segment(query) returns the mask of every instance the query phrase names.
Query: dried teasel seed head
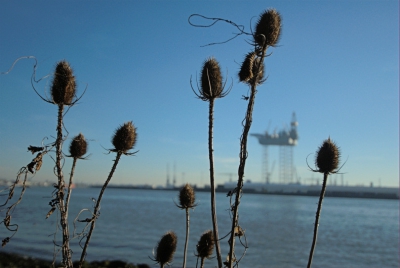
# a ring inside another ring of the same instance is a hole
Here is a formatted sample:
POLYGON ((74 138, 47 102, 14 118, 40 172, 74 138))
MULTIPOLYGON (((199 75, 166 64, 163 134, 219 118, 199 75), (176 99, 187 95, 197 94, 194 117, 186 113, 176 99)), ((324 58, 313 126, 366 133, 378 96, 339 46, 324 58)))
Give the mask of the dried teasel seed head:
POLYGON ((57 63, 55 70, 51 89, 51 93, 52 99, 55 104, 62 105, 71 105, 75 96, 76 92, 76 84, 74 75, 72 70, 68 62, 64 61, 61 61, 57 63))
POLYGON ((162 266, 169 263, 173 260, 173 256, 175 252, 177 244, 177 237, 175 233, 171 231, 168 231, 161 239, 158 244, 157 246, 155 260, 162 266))
POLYGON ((337 170, 339 163, 340 157, 340 153, 339 149, 335 143, 329 138, 328 139, 324 141, 317 151, 316 153, 315 162, 319 172, 324 173, 331 173, 337 170))
POLYGON ((126 153, 128 150, 132 149, 136 142, 137 137, 136 133, 136 129, 132 123, 132 121, 125 123, 121 126, 115 130, 115 133, 112 139, 112 145, 113 143, 114 147, 116 148, 111 151, 126 153))
POLYGON ((221 97, 223 93, 223 89, 222 76, 220 68, 218 61, 214 58, 210 56, 203 64, 201 75, 201 96, 205 99, 209 100, 221 97))
POLYGON ((249 52, 245 57, 245 58, 241 66, 241 68, 238 74, 240 82, 248 82, 252 77, 253 79, 253 66, 256 55, 256 53, 254 52, 249 52))
POLYGON ((189 208, 193 208, 195 205, 194 206, 195 200, 195 194, 194 189, 190 185, 186 183, 180 191, 179 194, 179 198, 180 208, 185 208, 185 209, 189 208))
POLYGON ((281 31, 281 18, 279 13, 274 9, 269 9, 261 13, 258 22, 256 23, 256 27, 254 35, 254 40, 257 45, 265 49, 268 46, 275 46, 279 40, 280 35, 281 31))
POLYGON ((211 230, 209 230, 202 234, 202 235, 196 246, 197 252, 197 256, 199 256, 201 258, 210 258, 213 252, 214 246, 213 231, 211 230))
POLYGON ((84 155, 86 154, 88 145, 87 146, 87 142, 83 134, 81 132, 80 134, 74 137, 71 142, 69 149, 70 156, 74 158, 80 158, 84 155))

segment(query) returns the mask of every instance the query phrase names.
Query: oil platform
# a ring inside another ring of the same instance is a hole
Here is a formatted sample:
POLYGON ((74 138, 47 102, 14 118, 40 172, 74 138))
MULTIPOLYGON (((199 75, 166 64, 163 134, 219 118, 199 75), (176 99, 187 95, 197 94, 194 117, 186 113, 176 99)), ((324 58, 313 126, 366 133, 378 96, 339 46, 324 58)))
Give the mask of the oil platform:
POLYGON ((293 112, 291 121, 290 125, 290 129, 282 130, 277 133, 275 131, 271 134, 267 131, 263 134, 249 134, 252 136, 256 137, 261 145, 264 147, 262 168, 262 177, 268 185, 271 180, 271 175, 274 167, 275 161, 270 171, 269 166, 269 161, 268 152, 269 146, 279 146, 279 182, 285 184, 293 183, 293 177, 295 172, 295 168, 293 164, 293 148, 297 145, 298 137, 297 128, 298 124, 295 113, 293 112))

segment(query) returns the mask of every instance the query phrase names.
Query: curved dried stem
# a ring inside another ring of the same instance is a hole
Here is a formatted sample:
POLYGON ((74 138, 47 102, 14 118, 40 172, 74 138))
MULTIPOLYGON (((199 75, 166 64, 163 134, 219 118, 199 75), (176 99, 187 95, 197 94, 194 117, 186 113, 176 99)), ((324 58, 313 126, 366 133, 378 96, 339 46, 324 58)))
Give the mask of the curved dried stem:
POLYGON ((219 44, 223 44, 228 42, 236 38, 241 35, 251 35, 251 33, 248 33, 244 31, 244 27, 243 25, 239 25, 229 20, 220 18, 213 18, 198 14, 191 14, 188 19, 188 22, 191 26, 205 28, 211 27, 217 23, 220 22, 225 22, 233 26, 239 31, 238 33, 234 33, 234 36, 224 41, 220 42, 215 42, 200 46, 203 47, 219 44), (212 20, 213 22, 209 24, 196 24, 191 21, 194 17, 199 17, 202 19, 208 20, 212 20))
POLYGON ((73 181, 73 179, 76 163, 78 158, 76 158, 74 157, 72 166, 70 174, 69 185, 68 183, 67 197, 65 203, 65 212, 68 216, 69 205, 69 202, 71 197, 73 181))
POLYGON ((326 189, 326 186, 329 173, 324 173, 324 176, 322 188, 320 194, 318 205, 317 209, 315 222, 314 226, 314 230, 313 239, 310 252, 309 257, 307 268, 310 268, 311 266, 315 248, 317 239, 317 235, 318 231, 320 214, 322 208, 322 204, 326 189))
POLYGON ((114 163, 106 181, 105 182, 100 192, 94 209, 93 216, 90 223, 90 229, 87 235, 85 243, 82 251, 81 256, 79 263, 79 267, 82 267, 86 255, 86 251, 90 241, 95 225, 96 220, 97 220, 100 209, 100 205, 103 194, 109 183, 116 169, 118 163, 123 153, 123 152, 118 151, 114 163))

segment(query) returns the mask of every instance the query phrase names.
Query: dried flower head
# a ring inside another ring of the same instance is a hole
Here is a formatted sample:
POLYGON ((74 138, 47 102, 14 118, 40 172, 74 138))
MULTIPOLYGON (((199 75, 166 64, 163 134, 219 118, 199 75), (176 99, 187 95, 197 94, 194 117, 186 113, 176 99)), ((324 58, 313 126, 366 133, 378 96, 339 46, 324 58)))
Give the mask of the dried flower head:
POLYGON ((337 170, 339 163, 340 157, 340 153, 339 149, 335 143, 329 138, 323 142, 316 153, 315 159, 315 163, 318 169, 318 172, 325 173, 333 173, 337 170))
POLYGON ((177 206, 183 209, 193 208, 195 205, 195 194, 194 189, 190 185, 186 183, 182 188, 179 193, 179 200, 180 206, 177 206))
POLYGON ((81 132, 80 134, 73 138, 70 145, 69 150, 70 156, 74 158, 80 158, 87 153, 87 142, 83 134, 81 132))
POLYGON ((249 52, 246 56, 242 64, 241 68, 239 72, 239 78, 240 82, 246 83, 250 85, 255 83, 256 84, 260 84, 264 82, 264 64, 261 60, 261 58, 257 57, 256 53, 254 52, 249 52))
POLYGON ((202 235, 196 246, 197 252, 197 256, 201 258, 210 258, 210 257, 212 254, 214 247, 213 231, 211 230, 209 230, 202 234, 202 235))
POLYGON ((203 64, 201 75, 201 92, 204 97, 208 99, 212 99, 219 98, 223 91, 222 77, 220 67, 218 62, 215 58, 211 57, 206 60, 203 64))
POLYGON ((157 246, 155 260, 156 261, 162 266, 169 263, 173 260, 173 256, 175 252, 177 244, 177 237, 175 233, 171 231, 168 231, 161 239, 158 244, 157 246))
POLYGON ((249 52, 245 57, 245 58, 241 66, 241 68, 238 74, 240 82, 248 82, 252 77, 253 79, 253 66, 256 54, 255 52, 249 52))
POLYGON ((280 35, 281 31, 281 18, 279 13, 274 9, 269 9, 261 13, 255 29, 254 38, 255 43, 260 47, 266 49, 267 46, 275 46, 279 40, 280 35))
POLYGON ((126 153, 131 149, 132 149, 136 142, 137 137, 136 130, 136 129, 133 124, 132 121, 125 123, 121 126, 115 130, 115 133, 112 139, 112 143, 115 148, 110 151, 126 153))
POLYGON ((202 68, 201 75, 201 82, 200 89, 198 89, 198 93, 192 88, 193 92, 195 93, 197 97, 204 101, 209 101, 213 100, 217 98, 223 98, 230 92, 231 86, 228 90, 224 91, 225 85, 222 81, 222 77, 220 67, 218 62, 215 58, 211 57, 204 61, 202 68))
POLYGON ((69 105, 73 104, 73 100, 75 96, 76 92, 76 84, 74 75, 72 70, 68 62, 64 61, 58 62, 55 70, 51 89, 51 93, 52 99, 55 104, 64 105, 69 105))

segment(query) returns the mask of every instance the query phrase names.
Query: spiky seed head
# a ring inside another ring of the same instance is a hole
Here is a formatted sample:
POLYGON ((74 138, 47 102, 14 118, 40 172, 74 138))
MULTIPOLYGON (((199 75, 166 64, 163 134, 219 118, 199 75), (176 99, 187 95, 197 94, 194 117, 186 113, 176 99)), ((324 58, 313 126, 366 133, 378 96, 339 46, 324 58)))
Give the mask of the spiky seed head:
POLYGON ((79 135, 75 136, 72 140, 70 144, 69 151, 71 157, 76 158, 80 158, 84 155, 86 154, 88 145, 86 140, 83 134, 81 132, 79 135))
POLYGON ((179 198, 180 208, 185 208, 185 209, 194 207, 195 199, 195 193, 193 188, 187 182, 182 188, 179 193, 179 198))
POLYGON ((324 173, 331 173, 337 170, 339 164, 340 156, 340 151, 336 144, 329 138, 325 140, 316 152, 315 163, 317 167, 319 172, 324 173))
POLYGON ((208 258, 212 255, 214 247, 213 231, 211 230, 209 230, 202 234, 202 235, 196 246, 197 252, 197 256, 199 256, 201 258, 208 258))
POLYGON ((255 31, 254 36, 254 40, 256 44, 261 47, 272 46, 275 46, 279 40, 280 35, 281 31, 281 17, 279 13, 274 9, 268 9, 261 13, 257 22, 255 31), (264 46, 264 41, 266 46, 264 46))
POLYGON ((177 244, 177 238, 176 234, 172 231, 168 231, 161 239, 158 244, 157 246, 155 260, 162 266, 169 263, 173 260, 173 256, 175 252, 177 244))
POLYGON ((249 52, 245 57, 245 58, 241 66, 241 68, 238 74, 240 82, 248 82, 253 76, 253 66, 256 54, 255 52, 249 52))
POLYGON ((76 85, 75 78, 73 74, 73 71, 68 62, 64 61, 61 61, 57 63, 55 70, 51 89, 51 93, 52 99, 55 104, 64 105, 71 105, 75 96, 76 92, 76 85))
POLYGON ((136 129, 133 124, 132 121, 125 123, 121 126, 115 130, 115 133, 112 139, 112 144, 114 145, 115 149, 113 149, 113 151, 125 153, 129 150, 132 149, 136 142, 137 137, 136 133, 136 129))
POLYGON ((202 97, 209 100, 221 97, 223 90, 222 76, 220 67, 218 62, 215 58, 211 57, 204 61, 201 73, 201 93, 202 97))

